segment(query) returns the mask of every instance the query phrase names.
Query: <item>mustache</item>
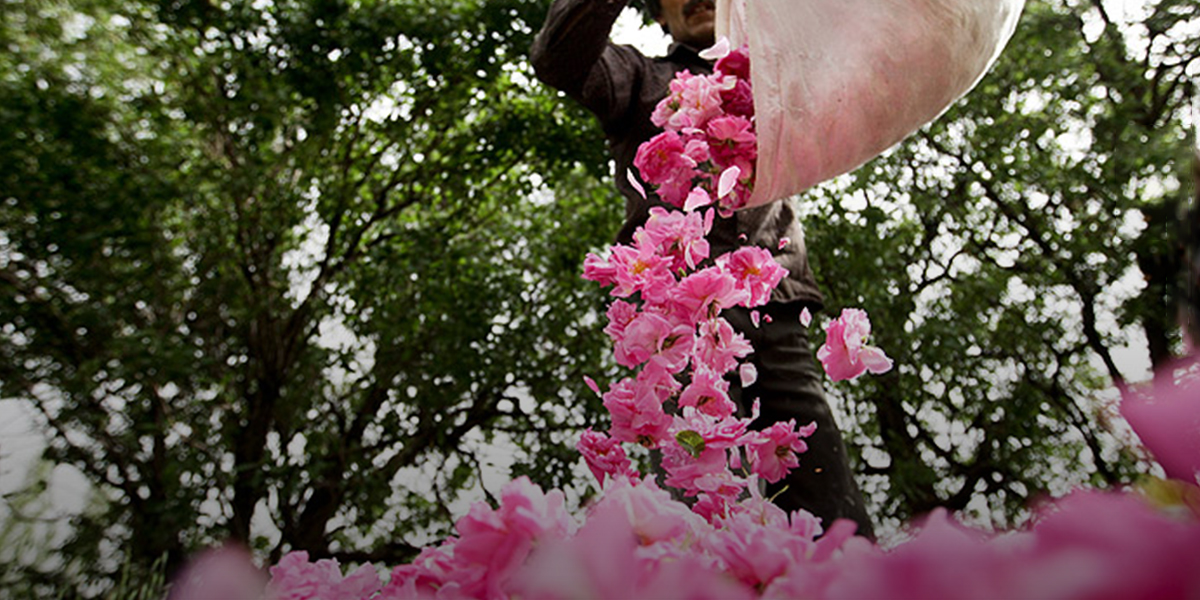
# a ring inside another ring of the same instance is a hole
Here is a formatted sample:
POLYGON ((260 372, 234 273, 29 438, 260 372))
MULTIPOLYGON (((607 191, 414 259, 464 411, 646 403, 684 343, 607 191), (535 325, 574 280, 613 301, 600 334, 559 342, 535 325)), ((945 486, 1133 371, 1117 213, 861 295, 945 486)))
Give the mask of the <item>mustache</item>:
POLYGON ((705 6, 711 10, 715 10, 715 6, 713 0, 690 0, 683 6, 683 12, 684 16, 690 16, 700 8, 705 6))

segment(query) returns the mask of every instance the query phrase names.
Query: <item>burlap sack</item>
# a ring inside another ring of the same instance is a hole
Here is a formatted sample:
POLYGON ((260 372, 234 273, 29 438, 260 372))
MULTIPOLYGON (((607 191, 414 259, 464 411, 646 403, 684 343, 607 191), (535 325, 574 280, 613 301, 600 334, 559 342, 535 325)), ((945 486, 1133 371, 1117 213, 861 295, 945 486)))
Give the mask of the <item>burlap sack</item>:
POLYGON ((747 206, 756 206, 791 195, 856 168, 936 118, 977 83, 1010 38, 1025 0, 717 0, 717 36, 727 36, 735 47, 749 43, 759 145, 756 187, 747 206))

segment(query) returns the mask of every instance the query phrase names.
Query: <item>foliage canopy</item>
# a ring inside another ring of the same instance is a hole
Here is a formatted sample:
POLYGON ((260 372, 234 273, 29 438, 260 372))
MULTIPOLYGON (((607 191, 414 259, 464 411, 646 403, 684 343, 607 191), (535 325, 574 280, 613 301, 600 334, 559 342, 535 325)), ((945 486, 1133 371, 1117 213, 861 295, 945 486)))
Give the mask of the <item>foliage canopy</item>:
POLYGON ((351 560, 401 561, 430 534, 444 534, 457 495, 478 485, 487 441, 504 440, 517 468, 547 487, 567 484, 573 464, 568 435, 592 416, 580 374, 601 369, 602 337, 595 329, 601 294, 578 277, 583 255, 605 243, 616 226, 615 192, 595 182, 605 162, 591 122, 528 82, 522 58, 545 7, 530 1, 209 3, 204 1, 6 3, 2 34, 8 52, 0 60, 0 248, 0 396, 26 399, 52 438, 45 458, 80 470, 101 500, 73 521, 62 570, 26 564, 25 579, 59 589, 116 577, 121 555, 143 570, 165 555, 169 570, 199 547, 233 536, 273 559, 289 548, 351 560), (542 181, 570 188, 556 195, 542 181))

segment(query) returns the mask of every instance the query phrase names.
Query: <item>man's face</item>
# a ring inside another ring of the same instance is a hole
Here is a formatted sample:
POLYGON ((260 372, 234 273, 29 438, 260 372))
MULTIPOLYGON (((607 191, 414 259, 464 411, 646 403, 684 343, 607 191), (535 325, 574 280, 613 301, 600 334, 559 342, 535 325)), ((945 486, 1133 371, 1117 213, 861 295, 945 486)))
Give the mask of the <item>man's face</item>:
POLYGON ((660 24, 666 26, 675 41, 701 49, 711 46, 715 40, 715 0, 661 0, 662 11, 657 20, 660 24))

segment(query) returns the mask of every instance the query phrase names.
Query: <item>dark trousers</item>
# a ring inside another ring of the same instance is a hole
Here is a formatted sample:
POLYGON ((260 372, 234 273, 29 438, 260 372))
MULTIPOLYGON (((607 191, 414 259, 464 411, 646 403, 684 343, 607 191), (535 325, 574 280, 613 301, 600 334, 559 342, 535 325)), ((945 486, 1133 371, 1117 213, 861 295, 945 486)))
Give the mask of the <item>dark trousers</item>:
POLYGON ((850 469, 842 435, 834 420, 822 386, 823 374, 808 340, 807 330, 798 320, 803 305, 795 303, 771 303, 759 309, 762 318, 758 327, 754 326, 748 309, 736 308, 724 311, 723 316, 752 343, 755 352, 749 358, 758 370, 757 381, 743 389, 738 378, 734 376, 729 393, 747 417, 755 398, 759 399, 761 415, 750 427, 760 429, 777 422, 793 419, 799 427, 816 421, 817 431, 806 440, 808 451, 799 455, 799 467, 782 480, 767 486, 767 498, 786 488, 774 503, 789 512, 802 508, 820 518, 826 530, 836 519, 845 518, 858 523, 858 535, 874 539, 873 527, 861 494, 850 469))

